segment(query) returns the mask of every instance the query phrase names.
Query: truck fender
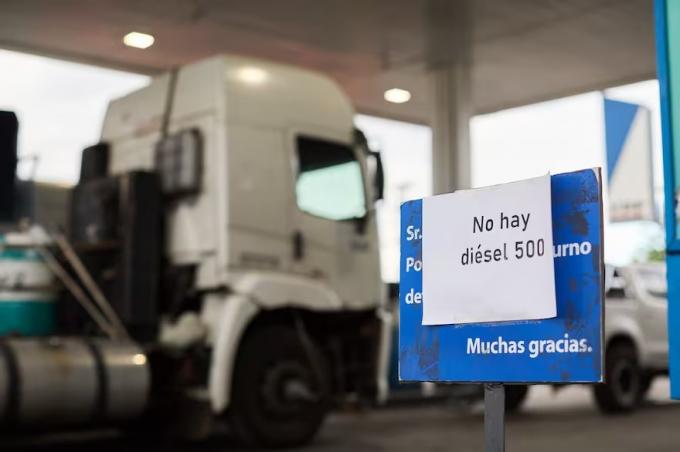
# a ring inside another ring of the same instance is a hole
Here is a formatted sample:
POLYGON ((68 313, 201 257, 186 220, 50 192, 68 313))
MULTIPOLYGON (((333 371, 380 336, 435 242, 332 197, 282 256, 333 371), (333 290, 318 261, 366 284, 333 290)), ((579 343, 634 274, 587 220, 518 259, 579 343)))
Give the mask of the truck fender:
MULTIPOLYGON (((205 299, 202 311, 202 318, 208 329, 208 343, 213 346, 208 381, 208 392, 212 409, 216 413, 222 412, 229 407, 234 366, 241 339, 249 324, 262 309, 270 310, 288 307, 302 308, 314 311, 339 311, 344 308, 339 296, 324 283, 300 276, 270 273, 248 272, 234 275, 230 282, 233 292, 229 294, 208 294, 205 299)), ((382 385, 381 392, 386 396, 386 380, 382 385)))
POLYGON ((212 294, 207 296, 202 313, 205 322, 209 330, 209 342, 212 342, 212 353, 208 381, 208 392, 212 409, 216 413, 221 413, 229 406, 234 365, 240 342, 245 331, 252 319, 256 316, 260 309, 251 299, 242 295, 224 295, 212 294))
POLYGON ((307 277, 289 274, 250 272, 237 275, 231 282, 234 292, 248 296, 264 309, 275 309, 287 307, 293 307, 318 311, 339 311, 343 309, 343 304, 337 293, 324 283, 307 277))

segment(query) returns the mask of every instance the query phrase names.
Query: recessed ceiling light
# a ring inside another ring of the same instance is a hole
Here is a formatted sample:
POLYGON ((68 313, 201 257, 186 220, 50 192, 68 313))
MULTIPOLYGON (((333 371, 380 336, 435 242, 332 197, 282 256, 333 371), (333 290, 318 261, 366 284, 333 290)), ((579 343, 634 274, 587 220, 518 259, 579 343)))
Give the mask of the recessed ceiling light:
POLYGON ((132 360, 133 364, 140 366, 146 364, 147 360, 145 355, 140 353, 133 355, 132 360))
POLYGON ((266 81, 268 77, 268 73, 264 70, 258 67, 250 66, 244 66, 246 67, 239 68, 237 72, 237 77, 244 82, 250 84, 257 85, 262 83, 266 81))
POLYGON ((393 88, 385 91, 384 94, 384 99, 389 102, 398 104, 408 102, 411 98, 411 93, 407 90, 402 89, 398 88, 393 88))
POLYGON ((138 32, 130 32, 123 37, 123 43, 127 46, 141 49, 145 49, 153 45, 155 41, 155 39, 152 35, 144 33, 138 32))

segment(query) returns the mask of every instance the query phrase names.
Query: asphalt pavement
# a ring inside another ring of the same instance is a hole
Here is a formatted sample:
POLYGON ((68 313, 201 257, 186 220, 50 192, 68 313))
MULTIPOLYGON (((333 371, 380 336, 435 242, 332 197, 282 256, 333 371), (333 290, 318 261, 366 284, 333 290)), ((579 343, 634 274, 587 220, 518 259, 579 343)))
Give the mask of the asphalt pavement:
MULTIPOLYGON (((668 401, 668 381, 664 379, 656 382, 652 388, 649 400, 636 412, 630 415, 604 416, 596 410, 587 387, 579 386, 568 386, 556 392, 550 387, 533 387, 522 413, 507 417, 507 452, 608 452, 675 452, 680 451, 680 405, 668 401)), ((483 406, 479 404, 465 407, 445 403, 431 404, 402 405, 384 409, 333 415, 313 444, 298 450, 320 452, 370 451, 409 452, 417 451, 448 452, 483 451, 483 406)), ((238 451, 243 450, 226 436, 217 436, 206 443, 194 444, 163 440, 147 440, 143 442, 110 432, 88 435, 64 435, 41 439, 33 439, 13 447, 1 446, 2 451, 27 450, 42 452, 62 450, 75 452, 138 451, 238 451)))

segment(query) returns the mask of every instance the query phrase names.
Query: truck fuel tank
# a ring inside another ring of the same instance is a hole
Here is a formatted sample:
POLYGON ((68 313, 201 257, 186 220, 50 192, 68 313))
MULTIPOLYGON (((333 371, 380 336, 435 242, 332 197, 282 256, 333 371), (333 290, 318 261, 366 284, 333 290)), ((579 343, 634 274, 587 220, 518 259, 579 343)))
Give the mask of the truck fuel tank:
POLYGON ((0 341, 0 425, 38 426, 98 423, 122 421, 139 416, 145 409, 150 387, 150 374, 146 356, 137 345, 129 342, 116 342, 103 339, 53 338, 13 338, 0 341))

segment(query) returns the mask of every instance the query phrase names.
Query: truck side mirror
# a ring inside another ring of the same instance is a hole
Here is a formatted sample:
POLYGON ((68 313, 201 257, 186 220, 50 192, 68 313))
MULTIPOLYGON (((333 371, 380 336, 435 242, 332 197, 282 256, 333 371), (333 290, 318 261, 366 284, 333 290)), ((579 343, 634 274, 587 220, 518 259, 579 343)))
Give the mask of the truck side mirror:
POLYGON ((197 194, 201 188, 201 180, 203 168, 203 136, 198 128, 189 128, 170 135, 158 141, 155 148, 155 167, 159 175, 163 194, 172 198, 197 194))
POLYGON ((354 138, 355 144, 361 148, 367 157, 369 157, 373 159, 375 167, 372 180, 374 198, 373 202, 384 199, 384 173, 383 164, 380 152, 370 150, 365 134, 360 129, 356 128, 354 130, 354 138))
POLYGON ((384 187, 385 183, 384 178, 384 170, 381 155, 379 151, 369 151, 369 155, 373 157, 375 161, 375 172, 373 181, 375 197, 374 201, 376 201, 384 199, 384 187))

